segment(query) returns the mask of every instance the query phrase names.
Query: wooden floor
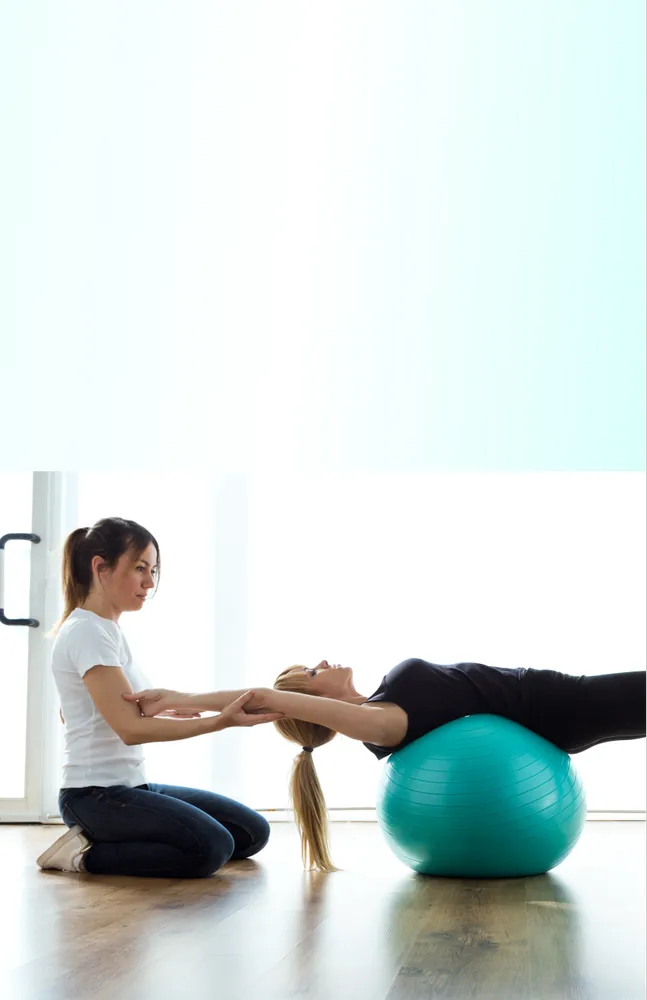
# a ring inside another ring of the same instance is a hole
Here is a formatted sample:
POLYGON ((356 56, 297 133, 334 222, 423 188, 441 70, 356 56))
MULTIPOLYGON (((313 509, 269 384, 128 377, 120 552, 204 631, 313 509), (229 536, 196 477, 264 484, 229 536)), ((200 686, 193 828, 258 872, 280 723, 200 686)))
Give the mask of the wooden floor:
POLYGON ((232 864, 208 880, 156 880, 40 872, 33 860, 63 827, 0 826, 0 845, 4 862, 0 979, 1 1000, 292 1000, 416 1000, 436 997, 487 1000, 645 1000, 645 831, 643 823, 589 823, 573 854, 550 875, 524 879, 478 881, 417 877, 392 856, 372 823, 335 823, 332 827, 333 855, 344 871, 331 875, 303 874, 293 825, 274 823, 269 845, 257 858, 232 864))

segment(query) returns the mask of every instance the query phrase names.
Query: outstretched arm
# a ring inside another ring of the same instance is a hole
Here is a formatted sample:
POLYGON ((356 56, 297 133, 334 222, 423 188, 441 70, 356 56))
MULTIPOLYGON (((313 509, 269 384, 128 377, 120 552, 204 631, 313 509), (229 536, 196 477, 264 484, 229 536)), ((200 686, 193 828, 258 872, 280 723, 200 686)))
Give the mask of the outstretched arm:
MULTIPOLYGON (((282 713, 283 716, 326 726, 352 739, 383 745, 386 737, 386 717, 383 709, 372 705, 355 705, 339 700, 293 692, 280 691, 270 688, 253 688, 254 696, 245 707, 248 712, 282 713)), ((125 698, 141 700, 144 715, 153 715, 165 709, 192 709, 196 711, 220 711, 234 699, 244 694, 244 690, 220 691, 197 694, 187 694, 167 690, 158 692, 137 692, 125 698), (157 699, 151 699, 150 694, 158 694, 157 699)))
MULTIPOLYGON (((127 746, 139 745, 144 743, 181 740, 239 725, 252 725, 275 720, 277 714, 247 714, 244 708, 250 700, 250 692, 244 693, 242 697, 227 706, 217 715, 212 715, 206 718, 183 718, 179 721, 162 718, 145 717, 135 699, 123 697, 124 689, 132 691, 128 679, 121 668, 109 665, 97 665, 86 671, 82 679, 96 708, 107 724, 127 746)), ((187 716, 194 711, 185 708, 181 715, 187 716)))
POLYGON ((386 738, 386 717, 383 709, 373 705, 357 705, 335 699, 294 692, 263 688, 254 690, 258 700, 258 705, 252 698, 252 710, 261 709, 267 712, 281 712, 283 716, 326 726, 352 739, 382 745, 386 738))

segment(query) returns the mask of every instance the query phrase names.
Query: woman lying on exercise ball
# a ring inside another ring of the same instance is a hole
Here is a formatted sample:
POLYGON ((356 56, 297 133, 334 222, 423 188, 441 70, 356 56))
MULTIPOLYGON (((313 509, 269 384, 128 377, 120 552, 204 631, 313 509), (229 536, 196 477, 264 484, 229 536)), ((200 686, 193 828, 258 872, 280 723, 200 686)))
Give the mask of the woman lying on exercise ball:
MULTIPOLYGON (((354 689, 352 668, 321 662, 315 667, 293 666, 279 674, 272 689, 257 688, 245 711, 283 714, 275 724, 284 737, 302 747, 294 763, 291 779, 291 797, 300 834, 304 865, 323 871, 335 871, 329 855, 325 804, 311 754, 313 750, 331 741, 336 731, 361 742, 380 759, 440 726, 467 715, 488 713, 502 716, 520 724, 571 754, 608 741, 633 739, 645 736, 645 671, 589 676, 574 676, 551 670, 493 667, 477 663, 435 664, 419 659, 407 659, 388 672, 374 693, 367 698, 354 689)), ((227 691, 193 695, 158 689, 123 695, 126 700, 137 700, 144 717, 170 710, 219 711, 243 691, 227 691)))
POLYGON ((280 714, 247 714, 244 709, 252 694, 242 691, 223 706, 218 716, 198 719, 196 709, 169 710, 156 713, 176 718, 143 718, 136 705, 124 702, 122 692, 150 683, 134 662, 118 621, 123 612, 141 610, 160 577, 159 544, 147 530, 133 521, 110 517, 68 535, 63 554, 64 615, 58 624, 52 651, 52 668, 61 704, 61 718, 65 726, 65 759, 58 805, 64 822, 71 828, 38 858, 39 867, 66 871, 160 877, 205 877, 231 859, 247 858, 264 848, 271 828, 263 816, 241 803, 210 791, 147 782, 142 743, 179 740, 236 726, 248 726, 278 719, 280 714))

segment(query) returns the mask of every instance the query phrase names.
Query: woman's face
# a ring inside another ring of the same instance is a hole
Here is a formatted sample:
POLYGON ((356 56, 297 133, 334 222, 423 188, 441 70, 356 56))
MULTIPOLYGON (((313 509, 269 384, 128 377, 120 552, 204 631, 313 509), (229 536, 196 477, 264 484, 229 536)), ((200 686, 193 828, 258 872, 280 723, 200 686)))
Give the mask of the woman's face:
POLYGON ((141 554, 129 549, 120 557, 114 569, 102 569, 100 557, 95 557, 92 568, 98 571, 100 579, 97 589, 108 597, 112 604, 121 611, 136 611, 142 608, 150 591, 154 589, 157 572, 157 552, 152 542, 141 554))
POLYGON ((314 667, 302 667, 308 680, 308 693, 331 698, 338 698, 354 692, 352 668, 336 664, 330 665, 327 660, 323 660, 314 667))

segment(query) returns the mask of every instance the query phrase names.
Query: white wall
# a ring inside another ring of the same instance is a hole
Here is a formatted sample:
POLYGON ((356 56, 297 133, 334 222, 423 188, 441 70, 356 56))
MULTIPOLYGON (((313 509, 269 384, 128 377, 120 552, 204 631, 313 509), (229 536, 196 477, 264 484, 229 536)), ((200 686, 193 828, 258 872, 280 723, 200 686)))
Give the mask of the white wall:
POLYGON ((3 158, 0 325, 4 335, 0 426, 11 426, 19 412, 22 432, 2 443, 8 459, 30 468, 165 468, 171 463, 233 469, 287 465, 340 470, 621 470, 644 468, 645 6, 643 0, 545 0, 535 3, 512 0, 329 0, 325 3, 296 0, 113 0, 109 3, 33 0, 0 8, 0 125, 8 157, 3 158), (96 418, 109 408, 109 431, 96 454, 96 418))

